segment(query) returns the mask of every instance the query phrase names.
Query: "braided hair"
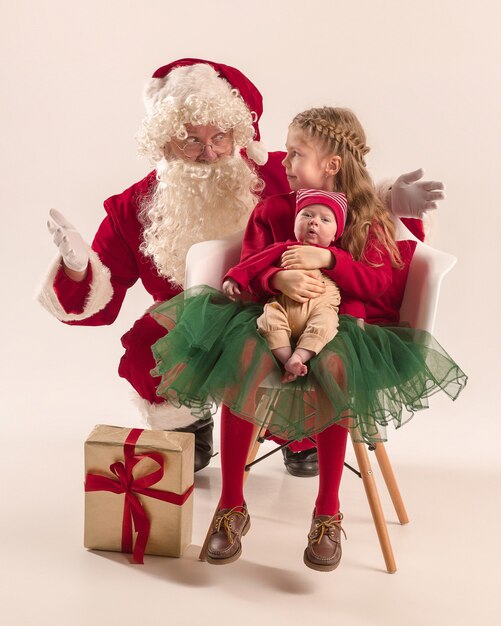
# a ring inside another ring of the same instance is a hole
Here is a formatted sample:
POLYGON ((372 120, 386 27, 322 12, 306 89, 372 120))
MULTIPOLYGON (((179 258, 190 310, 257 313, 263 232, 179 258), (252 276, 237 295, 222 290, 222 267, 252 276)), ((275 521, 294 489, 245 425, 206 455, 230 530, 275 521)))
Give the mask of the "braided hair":
POLYGON ((341 167, 334 180, 334 191, 344 192, 348 200, 348 212, 345 230, 340 240, 340 246, 352 254, 354 260, 365 260, 365 249, 371 226, 378 244, 389 252, 393 267, 402 268, 403 264, 395 239, 395 226, 388 212, 377 195, 374 184, 366 168, 365 155, 371 150, 366 144, 365 133, 356 115, 350 109, 327 107, 310 109, 295 116, 291 125, 299 128, 310 137, 318 141, 326 154, 341 156, 341 167))

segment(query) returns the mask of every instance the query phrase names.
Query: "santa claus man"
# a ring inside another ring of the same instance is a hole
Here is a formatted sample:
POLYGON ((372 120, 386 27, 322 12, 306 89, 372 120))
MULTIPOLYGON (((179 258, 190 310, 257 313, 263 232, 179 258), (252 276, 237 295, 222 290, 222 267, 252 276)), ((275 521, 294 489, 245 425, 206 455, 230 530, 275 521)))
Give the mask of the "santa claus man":
MULTIPOLYGON (((262 113, 262 96, 251 81, 238 70, 226 65, 198 59, 181 59, 160 68, 153 75, 145 90, 147 114, 139 134, 140 151, 155 163, 155 169, 140 181, 104 202, 106 214, 90 247, 59 211, 51 210, 48 226, 60 253, 51 268, 39 299, 49 312, 67 324, 96 326, 110 324, 116 319, 128 289, 139 279, 155 302, 166 300, 183 290, 185 253, 196 242, 230 235, 244 228, 251 213, 260 198, 289 191, 282 160, 285 153, 266 151, 260 143, 258 122, 262 113)), ((196 421, 187 410, 177 410, 155 394, 159 380, 149 374, 155 363, 150 348, 165 331, 146 312, 121 339, 125 352, 119 364, 119 375, 127 379, 137 392, 139 405, 150 427, 195 433, 195 471, 205 467, 212 456, 212 420, 196 421)), ((397 187, 404 196, 399 205, 406 205, 406 214, 418 215, 433 198, 423 184, 400 177, 397 187)), ((305 469, 300 475, 314 475, 317 471, 313 453, 300 452, 296 459, 305 469)))

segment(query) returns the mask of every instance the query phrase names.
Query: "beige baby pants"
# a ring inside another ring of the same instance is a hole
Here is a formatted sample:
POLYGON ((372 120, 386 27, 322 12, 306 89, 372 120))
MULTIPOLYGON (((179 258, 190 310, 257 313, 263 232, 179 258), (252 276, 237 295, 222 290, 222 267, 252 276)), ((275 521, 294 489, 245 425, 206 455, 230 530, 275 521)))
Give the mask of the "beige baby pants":
POLYGON ((317 354, 336 335, 339 322, 338 314, 340 301, 340 295, 339 290, 335 283, 323 275, 320 275, 326 286, 326 292, 318 297, 303 303, 299 303, 282 294, 265 305, 263 313, 257 320, 258 331, 266 340, 271 350, 291 345, 291 339, 296 344, 295 348, 304 348, 317 354))

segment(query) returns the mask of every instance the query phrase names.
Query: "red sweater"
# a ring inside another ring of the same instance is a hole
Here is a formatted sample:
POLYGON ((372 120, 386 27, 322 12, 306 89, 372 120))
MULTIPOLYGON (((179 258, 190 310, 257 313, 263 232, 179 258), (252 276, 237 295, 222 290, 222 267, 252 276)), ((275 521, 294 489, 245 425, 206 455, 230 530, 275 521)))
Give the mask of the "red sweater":
MULTIPOLYGON (((403 241, 398 243, 404 266, 402 270, 395 269, 391 265, 389 254, 379 249, 374 234, 370 232, 365 253, 367 261, 376 265, 372 266, 365 262, 355 261, 348 252, 339 248, 335 249, 335 264, 332 270, 323 270, 339 287, 343 299, 364 301, 367 322, 384 324, 397 323, 410 261, 416 245, 414 241, 403 241)), ((241 258, 243 260, 261 251, 275 242, 286 241, 294 238, 293 228, 296 203, 296 194, 292 192, 263 200, 253 211, 244 236, 241 258)), ((262 299, 276 294, 271 285, 271 279, 280 269, 276 267, 270 267, 250 282, 251 291, 262 299)), ((406 225, 422 236, 422 226, 418 220, 405 220, 406 225)), ((341 304, 341 312, 345 312, 341 304)))
MULTIPOLYGON (((269 246, 264 250, 250 256, 229 270, 225 278, 231 278, 237 282, 242 289, 250 292, 259 299, 261 294, 253 292, 252 283, 259 284, 260 277, 263 273, 267 273, 271 266, 280 271, 279 262, 282 254, 287 250, 289 246, 298 245, 298 241, 294 239, 283 242, 278 242, 269 246)), ((366 316, 364 306, 360 300, 353 300, 349 298, 345 298, 340 307, 341 312, 365 319, 366 316)), ((327 249, 336 255, 337 249, 333 247, 328 247, 327 249)))

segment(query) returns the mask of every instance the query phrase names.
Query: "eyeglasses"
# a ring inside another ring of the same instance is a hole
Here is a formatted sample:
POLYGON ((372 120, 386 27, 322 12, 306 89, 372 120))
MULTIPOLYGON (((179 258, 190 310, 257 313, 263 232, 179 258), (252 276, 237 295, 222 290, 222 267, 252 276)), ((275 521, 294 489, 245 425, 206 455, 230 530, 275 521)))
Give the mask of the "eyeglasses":
POLYGON ((232 133, 220 133, 215 135, 209 143, 205 144, 194 138, 188 138, 182 145, 172 140, 175 145, 189 158, 195 158, 199 156, 209 147, 217 154, 222 154, 228 150, 232 146, 233 140, 232 133))

